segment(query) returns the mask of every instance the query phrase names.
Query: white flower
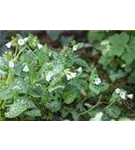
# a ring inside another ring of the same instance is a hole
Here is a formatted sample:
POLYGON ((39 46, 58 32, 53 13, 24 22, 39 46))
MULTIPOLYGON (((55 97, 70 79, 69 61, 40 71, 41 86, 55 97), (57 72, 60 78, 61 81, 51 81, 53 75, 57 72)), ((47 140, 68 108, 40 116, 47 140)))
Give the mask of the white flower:
POLYGON ((14 62, 11 60, 9 63, 9 67, 12 68, 14 68, 14 62))
POLYGON ((80 73, 82 73, 82 67, 80 67, 76 70, 80 73))
POLYGON ((12 43, 10 42, 9 41, 6 45, 7 48, 11 48, 12 43))
POLYGON ((125 91, 121 91, 120 94, 120 96, 122 99, 126 99, 126 92, 125 91))
POLYGON ((23 69, 24 72, 29 72, 29 69, 27 65, 25 65, 25 67, 23 69))
POLYGON ((101 84, 101 79, 100 78, 96 78, 94 82, 94 84, 98 85, 101 84))
POLYGON ((121 91, 118 87, 115 91, 118 95, 121 91))
POLYGON ((19 45, 21 46, 25 44, 25 43, 24 39, 19 39, 18 42, 19 45))
POLYGON ((103 115, 102 111, 101 113, 100 111, 99 113, 97 113, 95 117, 95 122, 96 120, 99 121, 102 119, 103 115))
POLYGON ((104 114, 102 113, 104 112, 100 112, 96 114, 94 118, 91 119, 91 121, 101 121, 104 114))
POLYGON ((70 72, 71 77, 74 78, 76 77, 77 73, 74 73, 70 72))
POLYGON ((84 106, 88 107, 91 106, 89 103, 84 103, 84 106))
POLYGON ((78 45, 74 45, 73 47, 73 51, 76 51, 78 47, 76 46, 78 45))
POLYGON ((26 43, 28 41, 28 37, 27 37, 23 39, 26 43))
POLYGON ((37 45, 40 50, 43 46, 40 44, 37 45))
POLYGON ((71 80, 72 79, 71 75, 67 74, 67 76, 66 74, 67 80, 71 80))
POLYGON ((53 73, 52 72, 48 72, 46 75, 46 81, 48 81, 48 83, 51 79, 53 75, 53 73))
POLYGON ((76 77, 77 73, 69 72, 70 73, 66 74, 67 80, 71 80, 71 79, 76 77))
POLYGON ((133 94, 128 94, 127 97, 131 99, 133 99, 134 94, 133 96, 133 94))

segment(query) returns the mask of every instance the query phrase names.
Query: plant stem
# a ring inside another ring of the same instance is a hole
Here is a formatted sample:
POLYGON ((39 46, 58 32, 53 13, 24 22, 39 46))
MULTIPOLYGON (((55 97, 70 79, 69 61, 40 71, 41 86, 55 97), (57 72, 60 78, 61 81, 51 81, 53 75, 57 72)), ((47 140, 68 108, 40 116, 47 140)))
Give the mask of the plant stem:
POLYGON ((17 54, 18 47, 17 45, 15 51, 14 56, 18 55, 17 54))
POLYGON ((11 80, 12 76, 12 73, 9 69, 9 73, 6 81, 7 85, 11 80))
POLYGON ((98 106, 101 100, 102 96, 101 94, 98 101, 93 107, 91 107, 87 110, 79 114, 82 115, 86 114, 98 106))
POLYGON ((114 104, 114 102, 111 102, 109 105, 104 108, 104 110, 108 108, 114 104))
POLYGON ((6 101, 7 100, 4 100, 1 106, 2 109, 4 109, 6 101))
POLYGON ((22 48, 19 52, 15 58, 16 60, 22 52, 23 52, 26 47, 26 46, 22 48))

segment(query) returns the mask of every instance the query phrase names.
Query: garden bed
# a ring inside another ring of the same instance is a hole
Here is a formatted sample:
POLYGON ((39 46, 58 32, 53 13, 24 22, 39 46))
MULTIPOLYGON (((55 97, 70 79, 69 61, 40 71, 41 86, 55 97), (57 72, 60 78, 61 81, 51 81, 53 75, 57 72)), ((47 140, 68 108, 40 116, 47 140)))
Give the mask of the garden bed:
POLYGON ((1 79, 0 84, 0 120, 25 120, 60 121, 68 120, 83 121, 95 121, 99 120, 106 121, 134 120, 135 112, 134 90, 135 88, 135 55, 134 57, 135 49, 135 38, 134 31, 5 31, 1 31, 1 40, 0 75, 1 79))

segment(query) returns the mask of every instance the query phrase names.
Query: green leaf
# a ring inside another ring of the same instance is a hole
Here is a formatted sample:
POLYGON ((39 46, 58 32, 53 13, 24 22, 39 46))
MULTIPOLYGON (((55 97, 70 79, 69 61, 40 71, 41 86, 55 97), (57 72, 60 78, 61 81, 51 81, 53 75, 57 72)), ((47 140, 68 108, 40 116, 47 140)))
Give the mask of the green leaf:
POLYGON ((61 36, 60 38, 60 42, 61 42, 63 46, 68 46, 72 40, 73 40, 74 36, 68 36, 64 37, 66 36, 61 36))
POLYGON ((75 111, 72 112, 72 117, 74 121, 79 121, 80 120, 80 116, 79 113, 78 113, 75 111))
POLYGON ((35 108, 36 107, 34 103, 29 99, 25 97, 20 97, 15 99, 13 104, 9 106, 9 108, 8 112, 5 112, 5 116, 8 118, 13 118, 18 116, 22 113, 28 109, 33 108, 35 108))
POLYGON ((61 103, 57 101, 52 101, 54 102, 47 102, 45 105, 45 107, 49 109, 53 112, 56 112, 60 110, 61 108, 61 103))
POLYGON ((102 118, 102 121, 111 121, 112 119, 108 114, 104 114, 102 118))
POLYGON ((26 50, 28 51, 24 51, 24 53, 20 56, 20 60, 23 62, 30 64, 33 63, 31 64, 36 64, 37 62, 37 57, 33 51, 31 50, 26 50))
POLYGON ((92 84, 96 77, 97 79, 98 77, 97 69, 95 67, 91 72, 90 79, 90 81, 92 84))
POLYGON ((71 111, 65 108, 62 108, 61 113, 62 118, 66 118, 70 112, 71 111))
POLYGON ((87 73, 83 73, 83 72, 77 76, 79 76, 79 78, 85 78, 89 75, 87 73))
POLYGON ((25 82, 23 78, 15 77, 17 78, 13 79, 13 81, 12 81, 10 86, 9 87, 13 90, 19 93, 25 93, 26 95, 28 88, 28 83, 26 81, 25 82))
POLYGON ((116 119, 120 116, 121 112, 121 110, 118 106, 114 105, 111 106, 106 109, 106 113, 111 117, 115 119, 116 119))
POLYGON ((37 117, 41 116, 41 111, 39 109, 35 108, 29 111, 24 112, 24 115, 26 115, 30 117, 37 117))
POLYGON ((97 85, 94 84, 94 82, 95 78, 99 78, 98 77, 97 69, 95 68, 91 71, 90 80, 89 89, 94 93, 97 95, 98 95, 102 92, 108 89, 109 86, 110 85, 102 81, 101 84, 97 85))
POLYGON ((38 49, 34 52, 37 57, 38 60, 41 64, 45 64, 44 63, 49 61, 48 51, 47 50, 47 46, 45 45, 42 49, 38 49))
POLYGON ((111 63, 111 62, 113 59, 113 57, 109 57, 108 55, 103 56, 105 55, 102 55, 99 60, 99 63, 105 66, 106 66, 111 63))
POLYGON ((50 93, 57 90, 61 90, 61 91, 65 89, 65 85, 63 84, 59 84, 53 87, 50 86, 48 89, 48 90, 50 93))
POLYGON ((88 84, 86 80, 84 80, 76 78, 76 79, 71 80, 69 83, 69 85, 71 85, 76 88, 76 89, 80 91, 81 90, 83 89, 86 90, 88 89, 88 84))
POLYGON ((110 84, 104 83, 99 84, 101 85, 95 85, 91 83, 89 85, 90 90, 97 95, 98 95, 104 91, 108 89, 109 85, 110 84))
POLYGON ((74 61, 74 63, 80 66, 88 68, 89 67, 86 61, 80 58, 76 58, 74 61))
POLYGON ((122 70, 118 70, 118 72, 111 71, 109 76, 112 82, 113 81, 114 82, 116 80, 121 78, 125 76, 125 74, 122 70))
POLYGON ((88 40, 91 42, 99 41, 99 42, 104 39, 106 35, 105 32, 98 30, 94 30, 96 31, 89 31, 88 34, 88 40))
POLYGON ((20 63, 16 64, 15 69, 15 75, 20 76, 21 76, 22 71, 24 66, 22 63, 23 62, 18 62, 20 63))
POLYGON ((123 46, 119 45, 113 45, 113 47, 112 45, 108 54, 109 57, 115 56, 119 56, 118 57, 122 55, 124 52, 124 46, 122 45, 123 46))
POLYGON ((7 100, 13 97, 15 93, 12 89, 8 88, 6 89, 5 87, 4 89, 0 89, 0 100, 7 100))
POLYGON ((79 49, 83 48, 84 44, 85 43, 78 43, 77 46, 78 50, 79 49))
POLYGON ((59 84, 63 77, 63 75, 59 75, 61 76, 58 76, 52 79, 52 82, 51 80, 50 84, 48 88, 50 92, 50 88, 51 89, 55 86, 57 85, 55 84, 59 84))
POLYGON ((115 92, 114 91, 110 100, 110 103, 115 102, 120 102, 121 100, 120 96, 118 96, 120 95, 115 92))
POLYGON ((37 84, 32 87, 31 88, 28 93, 30 95, 34 97, 37 97, 38 98, 43 96, 43 92, 42 88, 40 84, 37 84))
POLYGON ((121 45, 125 46, 129 40, 129 35, 124 32, 120 33, 122 34, 115 34, 109 37, 109 40, 111 44, 116 45, 121 45))
POLYGON ((64 101, 65 104, 69 104, 73 103, 74 99, 75 100, 77 93, 75 93, 71 91, 64 93, 63 97, 64 101))
POLYGON ((121 58, 123 58, 121 59, 125 61, 127 65, 131 64, 134 60, 134 56, 133 51, 132 52, 129 48, 128 50, 124 52, 121 58))

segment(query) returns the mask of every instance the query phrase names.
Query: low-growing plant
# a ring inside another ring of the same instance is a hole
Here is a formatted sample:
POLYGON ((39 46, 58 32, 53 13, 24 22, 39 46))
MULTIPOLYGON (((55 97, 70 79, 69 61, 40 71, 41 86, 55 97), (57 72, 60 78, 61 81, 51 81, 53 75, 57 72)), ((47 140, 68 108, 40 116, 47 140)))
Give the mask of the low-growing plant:
POLYGON ((77 43, 74 41, 72 41, 70 47, 63 47, 63 49, 57 52, 50 49, 45 45, 41 45, 37 37, 31 34, 28 37, 24 38, 22 36, 18 35, 12 38, 11 42, 7 43, 6 45, 9 50, 9 52, 5 52, 0 58, 0 119, 3 120, 101 120, 99 119, 106 120, 118 119, 123 112, 121 107, 118 107, 125 101, 128 99, 133 99, 133 94, 127 94, 127 92, 121 89, 117 90, 112 94, 112 98, 108 96, 106 100, 104 94, 109 88, 109 84, 99 75, 97 69, 75 54, 77 50, 81 49, 83 47, 83 43, 77 43), (14 49, 14 53, 10 52, 10 48, 13 47, 14 49), (98 116, 97 113, 101 113, 98 116))

